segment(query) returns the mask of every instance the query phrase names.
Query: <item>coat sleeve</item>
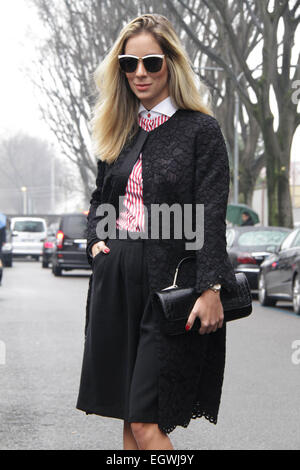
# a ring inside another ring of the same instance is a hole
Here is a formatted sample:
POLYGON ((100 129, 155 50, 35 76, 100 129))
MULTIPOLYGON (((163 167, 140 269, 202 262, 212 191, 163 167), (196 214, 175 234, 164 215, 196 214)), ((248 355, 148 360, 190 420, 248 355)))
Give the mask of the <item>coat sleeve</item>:
POLYGON ((87 218, 87 247, 86 252, 88 261, 91 266, 92 263, 91 248, 93 244, 101 240, 97 237, 96 230, 97 224, 102 217, 97 216, 96 213, 98 206, 102 203, 101 199, 102 189, 106 167, 106 163, 98 159, 97 166, 96 189, 92 192, 89 211, 87 218))
POLYGON ((228 155, 224 139, 218 122, 212 116, 206 116, 205 122, 197 136, 196 141, 196 164, 195 187, 195 200, 196 204, 204 204, 204 236, 202 248, 196 251, 196 261, 197 265, 195 291, 201 293, 206 290, 210 284, 220 283, 226 290, 235 291, 237 286, 233 267, 228 257, 227 251, 226 234, 226 214, 230 181, 228 155))
MULTIPOLYGON (((87 218, 87 245, 86 252, 88 261, 91 266, 92 262, 91 248, 94 243, 101 240, 97 236, 96 231, 96 227, 100 217, 96 216, 96 212, 98 207, 101 203, 102 196, 102 189, 106 167, 106 163, 98 159, 97 166, 96 189, 92 192, 89 211, 87 218)), ((93 279, 93 272, 90 276, 87 296, 86 307, 86 311, 85 326, 84 331, 86 337, 89 320, 89 314, 91 298, 93 279)))

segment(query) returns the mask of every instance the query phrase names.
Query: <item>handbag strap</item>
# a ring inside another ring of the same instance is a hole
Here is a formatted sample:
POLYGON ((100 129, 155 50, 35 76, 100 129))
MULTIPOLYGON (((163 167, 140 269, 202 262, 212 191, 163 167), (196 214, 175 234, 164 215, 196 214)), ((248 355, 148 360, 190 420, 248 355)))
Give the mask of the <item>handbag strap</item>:
POLYGON ((176 282, 179 270, 180 267, 182 263, 188 260, 195 260, 196 258, 196 256, 194 254, 193 256, 189 256, 181 259, 178 264, 176 268, 174 277, 173 284, 171 287, 177 287, 176 282))

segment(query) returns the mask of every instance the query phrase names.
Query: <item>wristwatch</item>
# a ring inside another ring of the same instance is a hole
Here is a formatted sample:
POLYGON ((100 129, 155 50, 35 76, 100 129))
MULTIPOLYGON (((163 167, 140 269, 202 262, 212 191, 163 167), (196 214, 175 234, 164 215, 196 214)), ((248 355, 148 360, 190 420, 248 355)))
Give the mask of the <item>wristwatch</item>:
POLYGON ((221 284, 217 283, 219 284, 210 285, 209 288, 210 289, 217 293, 220 292, 221 288, 221 284))

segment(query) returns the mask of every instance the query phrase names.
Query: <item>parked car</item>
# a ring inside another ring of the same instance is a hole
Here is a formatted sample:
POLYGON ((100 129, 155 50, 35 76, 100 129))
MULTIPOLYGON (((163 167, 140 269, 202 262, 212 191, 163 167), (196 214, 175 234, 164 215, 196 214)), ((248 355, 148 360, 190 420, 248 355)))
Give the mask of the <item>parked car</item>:
POLYGON ((291 233, 291 229, 283 227, 261 226, 236 226, 226 230, 228 256, 236 272, 244 272, 249 282, 250 289, 254 291, 258 290, 258 276, 260 268, 260 264, 271 254, 275 252, 284 239, 291 233))
POLYGON ((12 247, 13 257, 25 256, 29 255, 37 260, 39 260, 40 255, 42 255, 43 243, 47 234, 47 229, 46 220, 42 218, 28 217, 13 217, 11 219, 12 247))
POLYGON ((3 266, 8 267, 12 267, 13 258, 12 251, 12 235, 10 230, 6 229, 6 242, 3 244, 2 249, 2 258, 3 266))
POLYGON ((54 223, 50 225, 49 226, 47 230, 47 236, 43 244, 42 257, 42 267, 44 268, 48 268, 49 266, 49 262, 51 261, 52 253, 53 255, 56 239, 56 233, 58 229, 58 223, 54 223))
POLYGON ((87 260, 86 251, 87 223, 87 218, 85 213, 72 213, 61 216, 56 234, 56 240, 53 253, 51 258, 52 266, 52 271, 55 276, 59 276, 62 275, 62 270, 68 271, 74 269, 91 269, 87 260))
POLYGON ((293 301, 293 309, 296 314, 300 315, 300 228, 295 229, 285 238, 280 246, 273 255, 266 259, 261 265, 258 281, 259 289, 258 297, 261 305, 268 306, 274 306, 278 300, 293 301))

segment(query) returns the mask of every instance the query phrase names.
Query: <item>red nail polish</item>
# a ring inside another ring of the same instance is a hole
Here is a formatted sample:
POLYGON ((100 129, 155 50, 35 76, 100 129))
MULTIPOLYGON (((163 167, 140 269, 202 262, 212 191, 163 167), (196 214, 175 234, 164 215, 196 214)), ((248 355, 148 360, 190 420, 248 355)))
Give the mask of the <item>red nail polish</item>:
POLYGON ((106 253, 107 253, 111 250, 109 248, 105 248, 104 251, 106 253))
POLYGON ((185 327, 186 331, 190 330, 190 326, 187 324, 185 327))

